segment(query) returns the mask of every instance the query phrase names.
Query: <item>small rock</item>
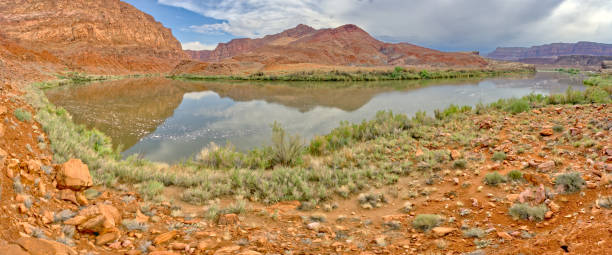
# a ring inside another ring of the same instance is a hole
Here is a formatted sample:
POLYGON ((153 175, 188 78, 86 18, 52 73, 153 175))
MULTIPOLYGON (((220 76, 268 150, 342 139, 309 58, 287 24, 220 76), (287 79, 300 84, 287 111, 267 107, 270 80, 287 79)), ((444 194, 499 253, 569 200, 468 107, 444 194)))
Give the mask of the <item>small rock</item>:
POLYGON ((147 254, 150 255, 179 255, 181 254, 170 251, 154 251, 147 254))
POLYGON ((201 251, 205 251, 210 250, 216 247, 217 246, 217 242, 215 240, 209 239, 208 240, 200 241, 197 246, 197 249, 201 251))
POLYGON ((321 224, 318 222, 313 222, 308 224, 307 223, 307 228, 311 230, 318 231, 319 227, 320 229, 321 224))
POLYGON ((187 246, 189 245, 185 243, 175 242, 176 243, 172 243, 168 246, 172 249, 175 250, 185 250, 187 246))
POLYGON ((406 213, 408 213, 414 209, 414 204, 409 201, 407 201, 407 203, 406 201, 402 207, 402 211, 406 213))
POLYGON ((379 236, 375 238, 375 241, 377 245, 381 247, 385 247, 387 244, 385 238, 385 236, 379 236))
POLYGON ((153 243, 154 245, 158 245, 166 242, 172 239, 178 235, 180 233, 176 230, 173 230, 159 235, 154 239, 153 243))
POLYGON ((78 204, 82 206, 86 206, 90 204, 89 203, 87 199, 83 193, 81 192, 76 192, 75 194, 76 198, 76 202, 78 202, 78 204))
POLYGON ((436 236, 441 237, 446 235, 458 229, 454 228, 444 227, 436 227, 432 229, 432 230, 436 236))
POLYGON ((555 162, 553 161, 548 161, 538 165, 537 169, 538 171, 547 172, 551 170, 555 167, 555 162))
POLYGON ((59 195, 61 200, 66 200, 78 205, 79 204, 77 201, 76 196, 74 191, 69 189, 62 189, 64 190, 60 190, 59 195))
POLYGON ((218 249, 214 254, 214 255, 218 255, 233 254, 237 251, 240 250, 240 246, 236 245, 232 246, 228 246, 218 249))
POLYGON ((548 205, 548 206, 552 212, 558 212, 560 210, 560 206, 558 205, 553 201, 551 201, 548 205))
POLYGON ((451 158, 452 160, 456 160, 461 158, 461 153, 459 151, 455 150, 451 150, 451 154, 450 152, 451 158))
POLYGON ((541 130, 540 133, 541 136, 552 136, 554 133, 552 129, 551 128, 548 128, 541 130))
POLYGON ((103 245, 114 241, 118 239, 119 239, 120 235, 118 231, 112 231, 114 232, 109 232, 104 234, 98 235, 96 238, 96 245, 103 245))
POLYGON ((57 180, 58 188, 62 189, 66 188, 71 189, 76 191, 80 191, 88 188, 92 186, 93 182, 87 165, 83 163, 80 159, 70 159, 70 160, 61 165, 60 169, 57 174, 57 180))
POLYGON ((19 245, 15 244, 10 244, 8 245, 0 246, 0 255, 29 255, 31 254, 22 249, 19 245))
POLYGON ((511 240, 514 238, 511 235, 506 232, 497 232, 497 236, 506 240, 511 240))
POLYGON ((238 255, 261 255, 261 253, 251 250, 248 250, 238 253, 238 255))
POLYGON ((49 240, 41 239, 30 237, 23 237, 14 242, 31 254, 35 254, 66 255, 77 255, 77 252, 71 248, 61 243, 49 240))
POLYGON ((553 214, 553 213, 552 211, 548 211, 546 212, 544 217, 546 218, 544 219, 548 219, 552 218, 553 214))

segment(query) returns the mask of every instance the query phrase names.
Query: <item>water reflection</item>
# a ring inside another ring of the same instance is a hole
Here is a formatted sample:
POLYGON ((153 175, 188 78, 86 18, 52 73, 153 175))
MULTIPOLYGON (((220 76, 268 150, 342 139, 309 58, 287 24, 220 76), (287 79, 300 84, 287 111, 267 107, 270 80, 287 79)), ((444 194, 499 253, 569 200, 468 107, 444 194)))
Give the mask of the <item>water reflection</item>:
POLYGON ((176 81, 158 78, 115 81, 47 91, 47 95, 53 103, 63 106, 73 115, 76 122, 98 128, 109 135, 116 144, 121 143, 127 148, 125 155, 139 153, 150 159, 171 162, 192 155, 211 142, 222 144, 228 141, 240 149, 247 149, 267 143, 271 132, 270 124, 276 120, 292 133, 297 133, 308 139, 317 134, 327 133, 342 120, 356 122, 371 118, 378 110, 390 110, 411 115, 420 110, 431 111, 453 104, 470 105, 493 102, 500 98, 519 97, 533 92, 545 94, 563 92, 569 85, 582 90, 581 80, 557 73, 540 73, 530 77, 499 78, 480 80, 430 81, 426 83, 415 81, 397 82, 329 83, 192 82, 176 81))

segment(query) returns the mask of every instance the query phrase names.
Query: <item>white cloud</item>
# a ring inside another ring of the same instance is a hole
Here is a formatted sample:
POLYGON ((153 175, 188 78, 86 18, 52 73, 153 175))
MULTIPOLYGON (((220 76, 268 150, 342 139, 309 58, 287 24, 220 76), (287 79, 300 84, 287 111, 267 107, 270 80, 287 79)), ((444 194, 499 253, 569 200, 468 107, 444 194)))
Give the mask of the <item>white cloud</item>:
POLYGON ((612 1, 608 0, 464 0, 460 1, 434 0, 291 0, 157 0, 162 4, 184 8, 224 22, 214 24, 207 24, 190 27, 193 31, 206 34, 225 32, 237 36, 256 37, 279 32, 301 23, 317 28, 334 27, 349 23, 356 24, 377 37, 393 41, 405 41, 431 47, 451 49, 490 49, 500 45, 528 45, 563 41, 570 42, 585 40, 604 42, 612 42, 612 1))
POLYGON ((195 42, 188 42, 182 43, 182 46, 183 50, 213 50, 215 49, 217 45, 215 44, 204 44, 198 41, 193 41, 195 42))

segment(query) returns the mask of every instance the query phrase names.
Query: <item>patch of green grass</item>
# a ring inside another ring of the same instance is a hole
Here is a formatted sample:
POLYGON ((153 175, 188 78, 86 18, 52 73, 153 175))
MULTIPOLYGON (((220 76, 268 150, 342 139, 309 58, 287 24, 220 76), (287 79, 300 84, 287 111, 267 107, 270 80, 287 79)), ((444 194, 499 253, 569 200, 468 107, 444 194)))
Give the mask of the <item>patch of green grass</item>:
POLYGON ((525 203, 516 203, 509 209, 509 213, 515 220, 519 219, 535 221, 540 221, 544 219, 545 214, 548 210, 547 206, 543 204, 536 206, 531 206, 525 203))
POLYGON ((27 110, 23 108, 18 108, 14 110, 14 115, 19 121, 26 122, 31 122, 32 118, 32 114, 27 110))
POLYGON ((430 230, 439 225, 442 221, 442 220, 441 216, 433 214, 420 214, 415 217, 415 218, 412 223, 412 226, 416 229, 424 232, 430 230))
POLYGON ((585 184, 585 182, 581 176, 580 173, 576 172, 572 172, 568 173, 558 174, 554 180, 555 187, 556 186, 561 191, 565 193, 574 193, 580 191, 585 184))
POLYGON ((501 183, 506 182, 506 181, 505 177, 497 172, 493 172, 486 174, 484 180, 485 184, 493 186, 499 185, 497 184, 501 183))
POLYGON ((574 75, 580 74, 581 71, 578 69, 570 68, 566 69, 562 68, 559 68, 554 70, 558 72, 566 73, 574 75))

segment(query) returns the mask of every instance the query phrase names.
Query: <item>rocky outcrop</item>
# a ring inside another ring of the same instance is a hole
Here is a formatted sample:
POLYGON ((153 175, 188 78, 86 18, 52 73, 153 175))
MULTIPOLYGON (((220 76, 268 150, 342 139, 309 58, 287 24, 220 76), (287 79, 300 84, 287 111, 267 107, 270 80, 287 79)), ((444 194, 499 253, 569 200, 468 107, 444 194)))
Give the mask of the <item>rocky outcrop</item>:
POLYGON ((206 56, 209 52, 197 53, 191 53, 192 58, 203 61, 239 62, 243 65, 255 65, 260 64, 269 69, 279 65, 306 63, 325 65, 358 66, 424 65, 447 67, 483 67, 488 64, 486 60, 472 53, 447 53, 406 43, 393 44, 379 41, 357 26, 349 24, 334 28, 317 30, 303 24, 278 34, 271 35, 257 39, 235 39, 226 44, 221 43, 206 59, 198 56, 206 56))
POLYGON ((119 0, 18 0, 16 1, 0 1, 0 24, 2 36, 28 49, 43 50, 58 58, 71 69, 100 73, 115 73, 164 71, 174 66, 179 59, 188 57, 182 52, 180 43, 173 36, 170 30, 164 27, 151 16, 144 13, 132 6, 119 0))
POLYGON ((612 44, 608 44, 591 42, 579 42, 575 43, 556 43, 544 45, 528 47, 499 47, 494 51, 487 55, 487 57, 500 60, 516 60, 530 58, 535 58, 552 57, 572 55, 581 55, 604 56, 612 56, 612 44))

